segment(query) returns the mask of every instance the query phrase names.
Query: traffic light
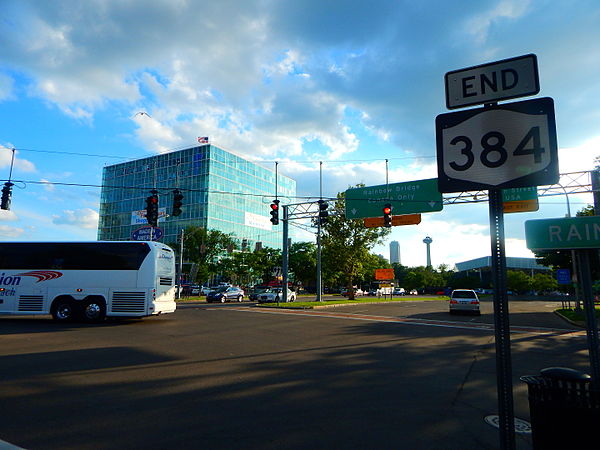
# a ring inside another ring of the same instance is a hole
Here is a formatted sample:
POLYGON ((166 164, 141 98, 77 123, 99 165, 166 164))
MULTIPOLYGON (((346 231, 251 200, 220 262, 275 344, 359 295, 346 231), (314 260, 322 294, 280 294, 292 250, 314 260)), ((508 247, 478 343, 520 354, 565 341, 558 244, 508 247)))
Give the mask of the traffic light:
POLYGON ((275 201, 274 199, 270 206, 271 210, 270 212, 271 218, 270 220, 273 225, 277 225, 279 222, 279 205, 280 201, 276 199, 275 201))
POLYGON ((173 192, 173 203, 171 215, 174 216, 179 216, 182 212, 181 208, 183 203, 182 202, 182 201, 184 197, 182 193, 177 189, 176 188, 173 192))
POLYGON ((326 223, 329 215, 328 210, 328 204, 327 202, 323 200, 319 200, 318 202, 319 206, 319 223, 322 225, 326 223))
POLYGON ((10 210, 11 199, 12 193, 12 187, 14 184, 9 181, 4 184, 4 186, 2 189, 0 208, 0 209, 5 210, 10 210))
POLYGON ((391 204, 388 203, 384 205, 383 209, 384 227, 392 227, 392 208, 391 204))
POLYGON ((159 214, 158 209, 159 202, 158 193, 156 190, 152 190, 150 196, 146 198, 146 217, 148 224, 153 227, 157 227, 158 217, 159 214))

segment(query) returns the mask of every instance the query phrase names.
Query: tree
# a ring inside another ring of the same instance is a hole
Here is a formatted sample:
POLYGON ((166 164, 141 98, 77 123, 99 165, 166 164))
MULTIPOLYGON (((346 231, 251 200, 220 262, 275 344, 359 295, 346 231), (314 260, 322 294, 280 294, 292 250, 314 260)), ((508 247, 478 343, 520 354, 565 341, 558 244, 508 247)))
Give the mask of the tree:
POLYGON ((400 263, 393 263, 392 266, 394 269, 395 278, 398 282, 399 286, 405 287, 405 278, 408 273, 410 269, 406 266, 401 265, 400 263))
MULTIPOLYGON (((187 262, 197 263, 198 267, 198 272, 195 281, 204 282, 217 273, 219 267, 218 260, 229 250, 237 249, 237 242, 232 234, 226 234, 218 230, 210 230, 200 227, 188 227, 184 232, 184 250, 183 259, 187 262)), ((170 244, 177 252, 179 249, 179 245, 175 244, 170 244)))
POLYGON ((390 268, 389 262, 383 257, 379 255, 368 253, 366 257, 363 262, 362 270, 359 274, 357 278, 356 282, 362 286, 368 286, 374 281, 375 277, 375 270, 383 268, 390 268))
POLYGON ((389 234, 390 230, 386 228, 366 228, 362 220, 346 220, 345 215, 345 206, 344 193, 338 193, 333 209, 333 213, 329 216, 328 220, 322 227, 322 257, 324 261, 324 271, 328 279, 334 280, 338 279, 344 282, 349 291, 349 298, 354 299, 353 287, 363 270, 364 262, 368 259, 369 251, 374 245, 382 242, 383 238, 389 234))
POLYGON ((281 267, 282 259, 281 250, 268 247, 263 247, 262 249, 256 250, 248 255, 248 263, 254 276, 261 279, 263 283, 265 283, 273 279, 273 272, 276 267, 281 267))
POLYGON ((289 269, 294 275, 294 279, 296 283, 300 282, 304 286, 314 286, 316 282, 317 249, 315 244, 310 242, 298 242, 291 245, 289 249, 289 269))
POLYGON ((512 271, 508 270, 507 273, 507 288, 510 290, 521 293, 530 290, 532 286, 532 280, 530 276, 521 271, 512 271))
POLYGON ((558 284, 556 279, 551 276, 547 274, 540 273, 536 273, 533 277, 532 282, 532 286, 534 290, 543 292, 546 291, 553 291, 558 288, 558 284))
POLYGON ((420 266, 418 267, 414 267, 409 270, 404 279, 405 284, 405 288, 410 290, 414 289, 437 288, 442 288, 446 286, 446 280, 445 276, 437 272, 431 267, 420 266))
POLYGON ((447 282, 447 286, 451 286, 453 288, 476 289, 481 287, 481 280, 478 276, 453 273, 447 282))

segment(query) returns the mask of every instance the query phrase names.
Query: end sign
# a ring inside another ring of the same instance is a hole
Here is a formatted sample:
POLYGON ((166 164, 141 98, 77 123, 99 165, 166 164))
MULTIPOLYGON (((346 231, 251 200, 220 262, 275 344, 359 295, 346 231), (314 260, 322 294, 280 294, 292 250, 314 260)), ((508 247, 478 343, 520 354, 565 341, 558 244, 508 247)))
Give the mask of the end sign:
POLYGON ((540 90, 537 60, 536 55, 532 54, 498 61, 449 72, 445 76, 446 98, 446 105, 448 109, 454 109, 472 105, 495 102, 497 101, 538 94, 540 90))

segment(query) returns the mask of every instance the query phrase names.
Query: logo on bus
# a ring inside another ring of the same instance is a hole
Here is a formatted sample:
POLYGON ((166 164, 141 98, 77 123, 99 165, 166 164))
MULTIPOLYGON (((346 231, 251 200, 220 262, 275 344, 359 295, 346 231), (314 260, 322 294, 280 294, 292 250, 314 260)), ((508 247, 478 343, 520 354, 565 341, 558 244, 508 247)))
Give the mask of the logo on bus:
POLYGON ((49 280, 56 279, 62 277, 63 273, 56 271, 31 271, 29 272, 17 274, 13 276, 5 276, 5 273, 0 274, 0 285, 11 286, 20 285, 21 276, 31 276, 37 278, 36 283, 49 280))

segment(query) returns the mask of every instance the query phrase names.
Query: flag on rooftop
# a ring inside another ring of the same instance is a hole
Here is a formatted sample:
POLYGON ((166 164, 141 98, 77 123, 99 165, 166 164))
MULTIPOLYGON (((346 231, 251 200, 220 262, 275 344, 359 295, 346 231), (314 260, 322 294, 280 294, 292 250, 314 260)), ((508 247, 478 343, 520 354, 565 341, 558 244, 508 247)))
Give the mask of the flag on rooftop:
POLYGON ((209 142, 209 138, 207 137, 198 137, 197 139, 199 143, 204 144, 202 143, 207 143, 209 142))

